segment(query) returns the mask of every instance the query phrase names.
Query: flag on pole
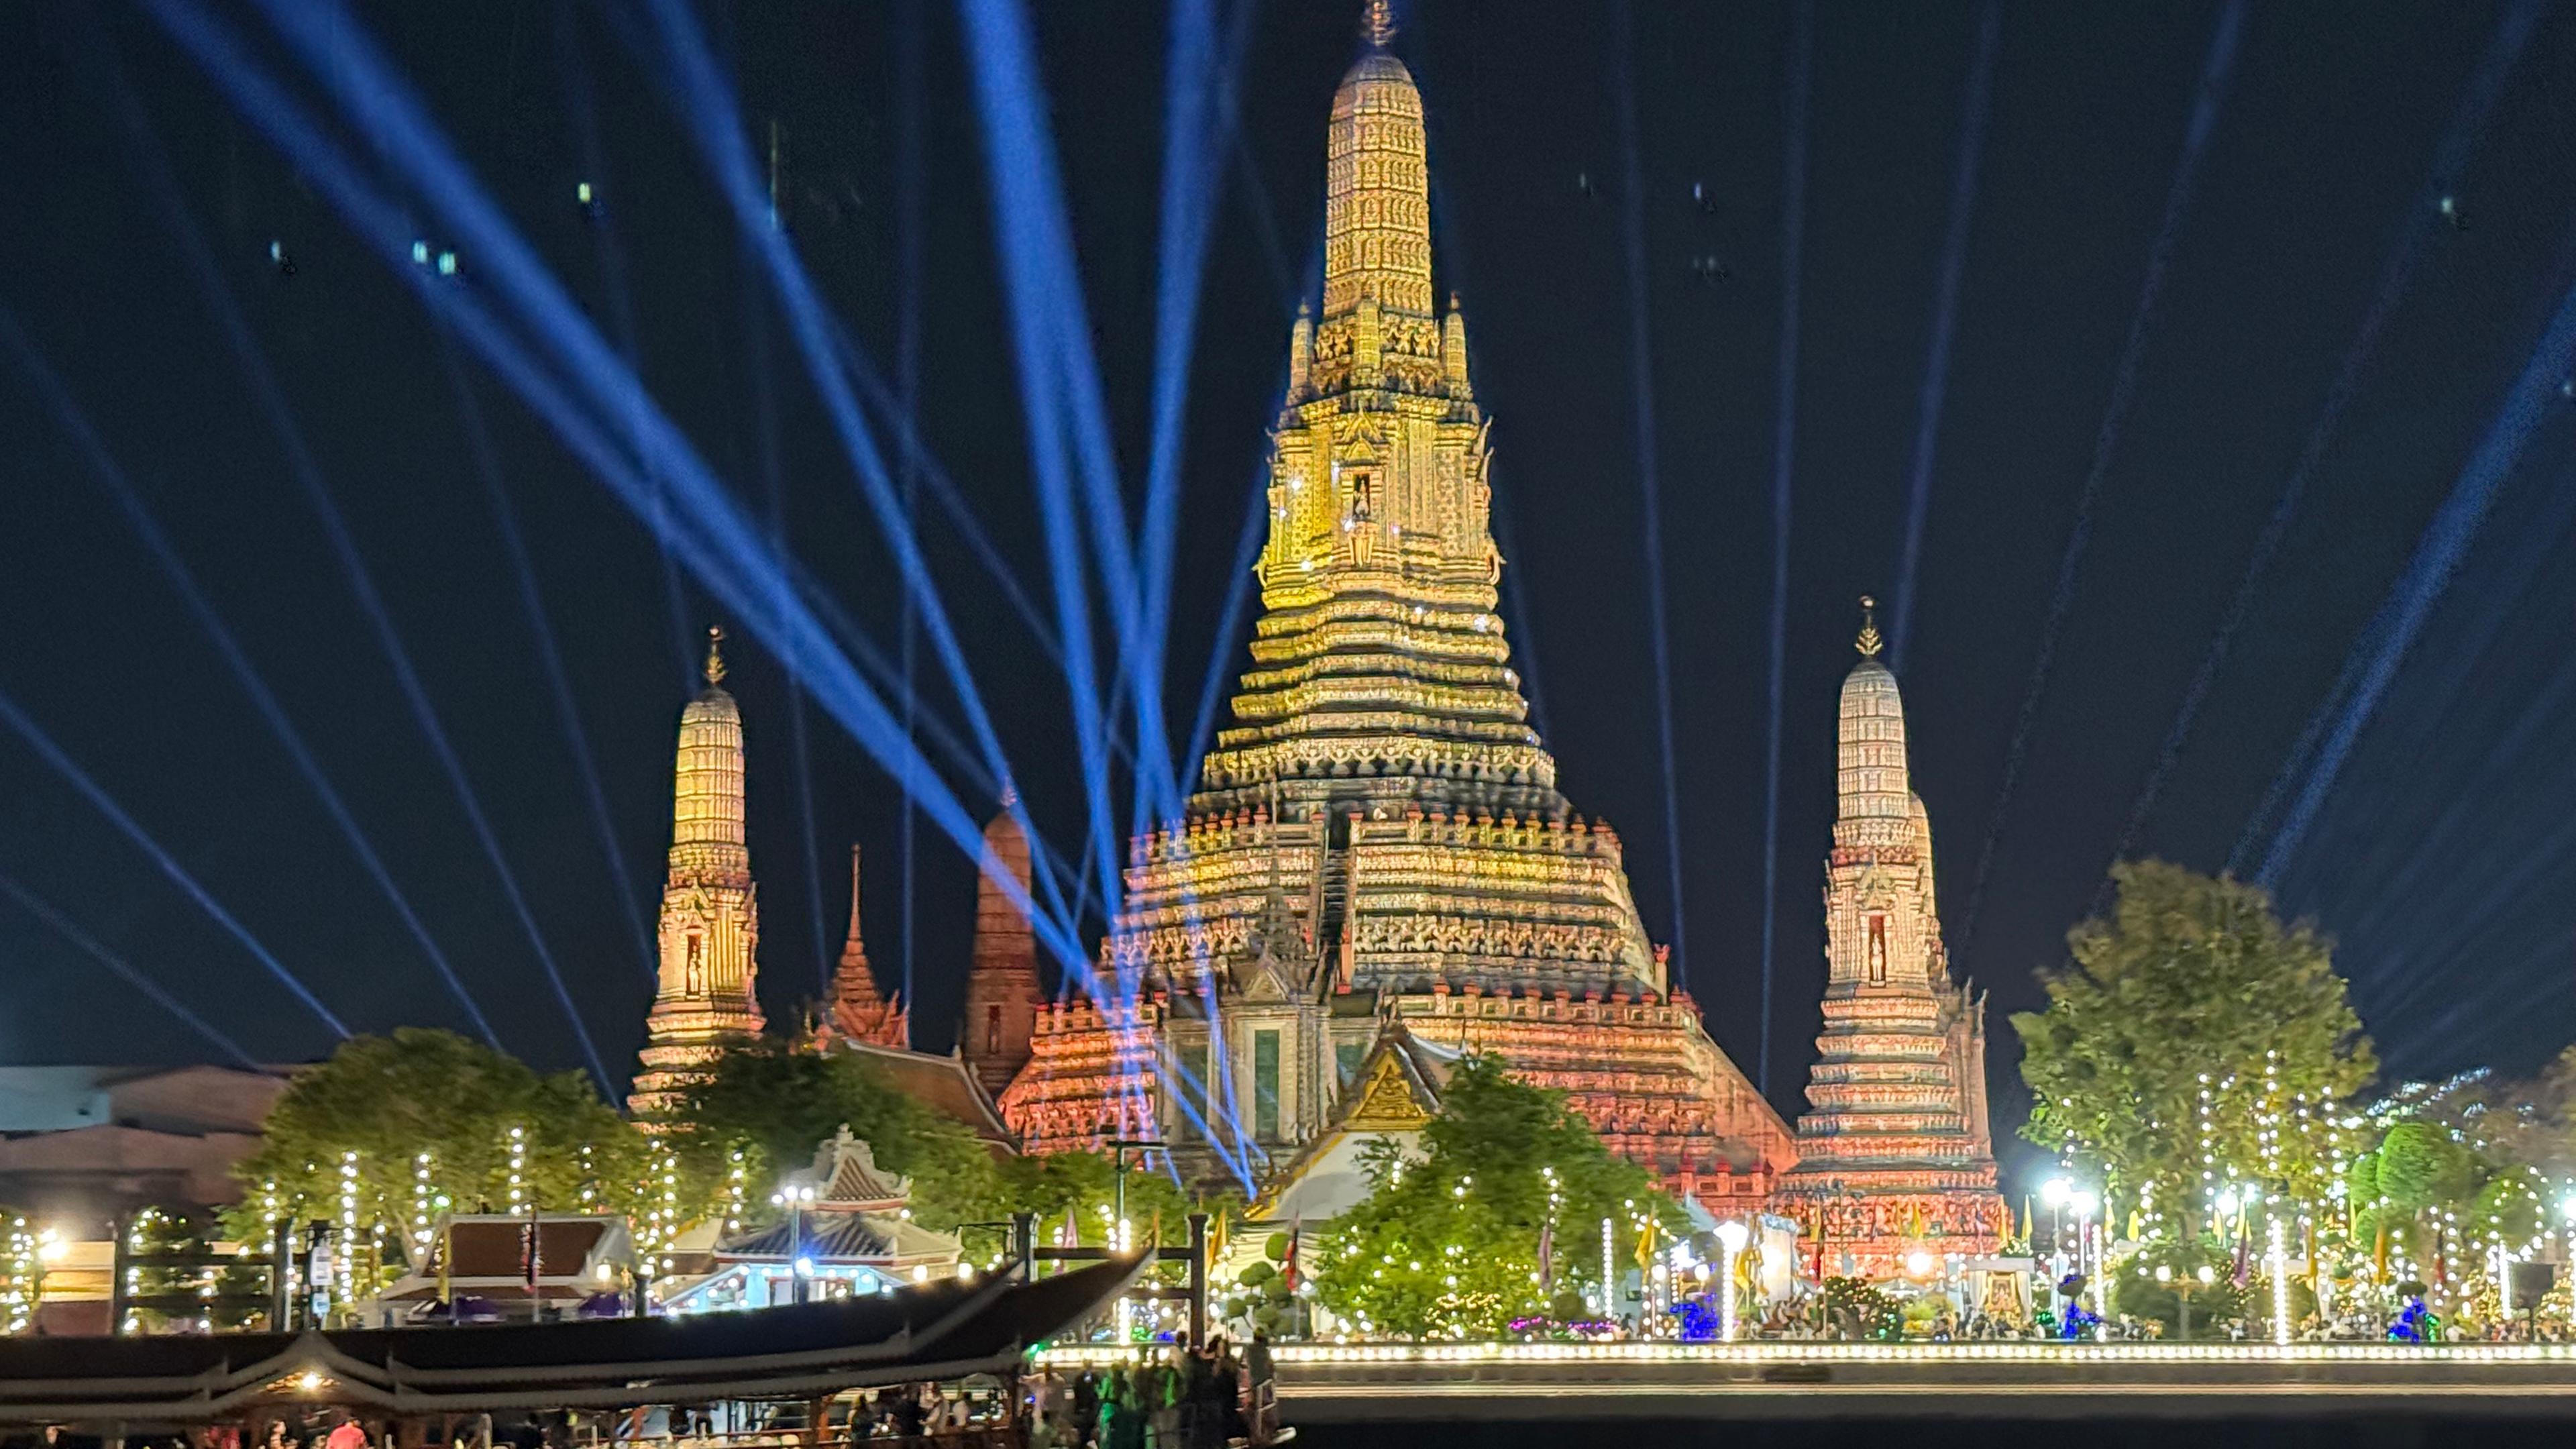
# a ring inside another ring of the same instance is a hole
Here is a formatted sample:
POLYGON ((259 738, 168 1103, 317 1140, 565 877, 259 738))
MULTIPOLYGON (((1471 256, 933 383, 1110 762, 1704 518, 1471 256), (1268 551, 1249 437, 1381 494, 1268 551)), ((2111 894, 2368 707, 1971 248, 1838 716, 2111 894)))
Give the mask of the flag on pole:
POLYGON ((1302 1220, 1293 1217, 1286 1235, 1286 1243, 1281 1266, 1282 1281, 1290 1292, 1294 1293, 1299 1285, 1299 1240, 1302 1220))
POLYGON ((1642 1220, 1634 1252, 1635 1259, 1642 1270, 1650 1267, 1656 1252, 1657 1232, 1657 1221, 1651 1215, 1642 1220))

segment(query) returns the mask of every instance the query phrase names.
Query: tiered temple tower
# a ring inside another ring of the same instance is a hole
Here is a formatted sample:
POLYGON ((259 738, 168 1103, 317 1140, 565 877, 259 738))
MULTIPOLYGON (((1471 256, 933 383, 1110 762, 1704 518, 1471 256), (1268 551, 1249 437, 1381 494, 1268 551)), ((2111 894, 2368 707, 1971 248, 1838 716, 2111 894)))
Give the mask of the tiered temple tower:
POLYGON ((999 1094, 1027 1064, 1043 998, 1037 973, 1035 936, 1028 916, 1005 886, 1006 881, 1016 885, 1019 899, 1027 899, 1032 877, 1028 839, 1015 818, 1016 799, 1006 793, 1000 813, 985 828, 979 867, 976 923, 964 1014, 957 1046, 968 1068, 988 1093, 999 1094))
POLYGON ((1461 310, 1435 311, 1422 99, 1375 8, 1370 45, 1334 94, 1328 127, 1323 305, 1292 328, 1287 403, 1274 428, 1268 540, 1257 565, 1264 605, 1242 686, 1181 823, 1132 841, 1122 907, 1101 955, 1116 1001, 1071 1000, 1041 1017, 1029 1065, 1002 1097, 1005 1115, 1035 1150, 1089 1145, 1111 1134, 1164 1136, 1203 1164, 1223 1155, 1274 1165, 1328 1124, 1365 1051, 1390 1019, 1435 1049, 1499 1051, 1530 1081, 1563 1089, 1616 1149, 1722 1212, 1757 1207, 1793 1156, 1786 1127, 1710 1040, 1637 916, 1616 832, 1572 814, 1520 693, 1496 606, 1501 562, 1490 531, 1488 420, 1474 398, 1461 310))
POLYGON ((1865 617, 1859 661, 1842 687, 1839 712, 1838 815, 1826 868, 1827 982, 1820 1051, 1797 1130, 1798 1165, 1783 1180, 1778 1205, 1807 1226, 1821 1271, 1883 1278, 1904 1272, 1908 1256, 1997 1253, 2008 1226, 1993 1159, 1984 1085, 1984 1001, 1952 981, 1939 928, 1929 818, 1910 786, 1904 715, 1897 680, 1878 657, 1881 638, 1865 617))
POLYGON ((864 945, 861 916, 861 859, 858 845, 851 848, 851 903, 847 936, 834 974, 831 1003, 820 1026, 820 1033, 870 1045, 899 1049, 909 1048, 907 1004, 878 990, 864 945))
POLYGON ((758 912, 745 835, 743 729, 737 702, 723 688, 722 630, 711 630, 704 689, 683 709, 679 731, 674 796, 674 826, 660 922, 658 988, 628 1105, 635 1117, 650 1119, 667 1113, 698 1069, 724 1045, 756 1037, 765 1023, 755 995, 758 912))

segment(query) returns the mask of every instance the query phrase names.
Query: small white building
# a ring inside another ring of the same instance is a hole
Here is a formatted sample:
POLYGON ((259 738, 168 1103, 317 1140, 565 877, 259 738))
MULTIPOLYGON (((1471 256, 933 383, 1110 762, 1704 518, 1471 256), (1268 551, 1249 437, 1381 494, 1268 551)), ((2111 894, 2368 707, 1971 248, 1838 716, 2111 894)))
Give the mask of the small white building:
POLYGON ((662 1298, 662 1312, 683 1313, 768 1307, 796 1302, 801 1281, 809 1301, 889 1291, 898 1285, 957 1275, 963 1254, 959 1238, 922 1227, 909 1219, 910 1180, 877 1166, 869 1143, 855 1138, 845 1126, 819 1149, 811 1172, 790 1176, 787 1187, 813 1191, 811 1205, 790 1205, 776 1224, 719 1241, 713 1249, 714 1270, 701 1278, 671 1286, 662 1298))

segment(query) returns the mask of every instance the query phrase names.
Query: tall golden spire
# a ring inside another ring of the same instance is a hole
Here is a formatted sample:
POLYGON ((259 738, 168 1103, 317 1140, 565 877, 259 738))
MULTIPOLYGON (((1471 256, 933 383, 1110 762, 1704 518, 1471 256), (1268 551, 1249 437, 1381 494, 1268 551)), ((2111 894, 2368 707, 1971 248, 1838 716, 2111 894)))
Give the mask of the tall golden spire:
POLYGON ((1387 311, 1428 319, 1433 311, 1425 133, 1422 98, 1407 69, 1376 38, 1380 25, 1392 26, 1374 6, 1369 18, 1373 47, 1349 71, 1335 95, 1329 121, 1323 317, 1327 322, 1349 315, 1366 296, 1387 311))
POLYGON ((1365 9, 1367 46, 1337 86, 1328 116, 1323 304, 1311 317, 1302 311, 1290 332, 1289 397, 1274 433, 1268 541, 1258 564, 1264 608, 1234 715, 1202 773, 1211 806, 1253 808, 1273 781, 1287 781, 1299 811, 1343 793, 1383 806, 1391 795, 1543 817, 1562 811, 1553 766, 1532 730, 1495 607, 1501 561, 1492 536, 1486 419, 1470 389, 1465 322, 1457 307, 1435 312, 1423 97, 1406 67, 1387 47, 1394 12, 1383 0, 1365 9))
POLYGON ((1864 623, 1855 645, 1862 657, 1847 676, 1841 692, 1838 713, 1838 816, 1835 832, 1836 846, 1856 848, 1907 844, 1912 841, 1914 806, 1911 791, 1902 697, 1896 677, 1878 657, 1883 643, 1874 621, 1874 599, 1863 596, 1864 623))
POLYGON ((659 984, 648 1024, 648 1040, 628 1104, 639 1117, 667 1114, 700 1067, 726 1044, 756 1035, 765 1025, 755 991, 758 910, 745 829, 744 736, 739 706, 718 683, 724 676, 721 629, 711 629, 705 688, 685 706, 680 721, 675 762, 673 827, 659 928, 659 984))

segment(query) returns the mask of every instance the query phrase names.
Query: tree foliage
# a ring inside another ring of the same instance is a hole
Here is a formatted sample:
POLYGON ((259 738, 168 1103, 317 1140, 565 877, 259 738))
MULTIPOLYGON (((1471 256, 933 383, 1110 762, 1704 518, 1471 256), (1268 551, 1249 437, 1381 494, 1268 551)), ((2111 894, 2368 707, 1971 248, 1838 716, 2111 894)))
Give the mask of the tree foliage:
POLYGON ((853 1054, 807 1052, 765 1039, 727 1048, 714 1059, 703 1078, 687 1086, 668 1126, 668 1138, 690 1181, 714 1186, 725 1182, 735 1151, 743 1152, 746 1166, 745 1217, 760 1220, 779 1178, 810 1166, 819 1147, 844 1126, 869 1145, 879 1166, 913 1178, 913 1214, 926 1225, 941 1230, 994 1215, 1001 1187, 992 1155, 968 1129, 894 1087, 871 1065, 853 1054))
POLYGON ((344 1200, 355 1213, 367 1275, 381 1280, 405 1253, 410 1236, 440 1211, 500 1211, 509 1206, 513 1128, 521 1131, 520 1189, 544 1209, 634 1211, 646 1196, 646 1145, 640 1133, 600 1099, 579 1072, 545 1077, 498 1051, 443 1030, 400 1028, 389 1035, 352 1037, 327 1061, 298 1073, 267 1118, 261 1147, 233 1169, 245 1196, 224 1215, 226 1234, 239 1241, 265 1243, 276 1221, 342 1223, 344 1200))
POLYGON ((1562 1094, 1514 1081, 1496 1056, 1471 1056, 1459 1062, 1442 1092, 1441 1109, 1422 1130, 1420 1160, 1410 1160, 1388 1140, 1375 1144, 1368 1162, 1372 1195, 1332 1226, 1324 1241, 1316 1292, 1325 1307, 1376 1332, 1450 1338, 1498 1336, 1512 1319, 1544 1315, 1555 1284, 1599 1281, 1600 1221, 1613 1220, 1623 1269, 1641 1221, 1651 1220, 1666 1242, 1686 1221, 1641 1168, 1611 1155, 1562 1094), (1552 1223, 1553 1260, 1543 1267, 1537 1253, 1552 1223))
MULTIPOLYGON (((1106 1153, 1078 1152, 997 1158, 970 1130, 896 1087, 861 1056, 802 1051, 780 1042, 761 1041, 728 1048, 712 1062, 704 1078, 688 1087, 668 1126, 672 1144, 691 1180, 720 1185, 740 1150, 746 1168, 745 1218, 762 1220, 778 1179, 811 1163, 819 1146, 844 1126, 869 1145, 879 1166, 911 1177, 913 1217, 928 1227, 945 1232, 967 1223, 997 1223, 1023 1211, 1039 1216, 1041 1237, 1054 1242, 1069 1215, 1083 1244, 1108 1243, 1120 1195, 1119 1170, 1106 1153)), ((1167 1174, 1131 1160, 1125 1168, 1125 1206, 1135 1241, 1142 1244, 1159 1229, 1167 1243, 1183 1240, 1191 1201, 1167 1174)), ((1001 1241, 1000 1233, 984 1228, 969 1247, 977 1251, 1001 1241)))
POLYGON ((2096 1160, 2113 1192, 2195 1221, 2214 1182, 2230 1177, 2269 1183, 2307 1201, 2322 1200, 2343 1145, 2342 1104, 2374 1075, 2374 1057, 2324 943, 2307 924, 2284 927, 2260 889, 2155 860, 2115 865, 2116 905, 2069 932, 2070 964, 2039 973, 2050 1002, 2045 1010, 2012 1017, 2025 1049, 2022 1070, 2035 1100, 2024 1134, 2039 1144, 2096 1160))

